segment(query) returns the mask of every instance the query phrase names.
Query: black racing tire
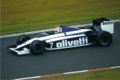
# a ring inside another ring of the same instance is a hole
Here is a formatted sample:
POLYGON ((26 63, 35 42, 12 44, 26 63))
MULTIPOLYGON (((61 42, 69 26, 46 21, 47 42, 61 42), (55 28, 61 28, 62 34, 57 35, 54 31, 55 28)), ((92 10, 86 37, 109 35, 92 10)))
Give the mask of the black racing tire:
POLYGON ((16 42, 18 46, 19 45, 25 42, 31 38, 27 35, 20 35, 17 40, 16 42))
POLYGON ((45 49, 45 42, 39 41, 40 40, 37 40, 33 41, 30 45, 30 50, 31 54, 38 55, 44 54, 43 53, 45 49))
POLYGON ((105 47, 110 46, 113 40, 112 34, 108 33, 110 32, 103 31, 101 32, 99 32, 97 36, 97 44, 100 46, 105 47))

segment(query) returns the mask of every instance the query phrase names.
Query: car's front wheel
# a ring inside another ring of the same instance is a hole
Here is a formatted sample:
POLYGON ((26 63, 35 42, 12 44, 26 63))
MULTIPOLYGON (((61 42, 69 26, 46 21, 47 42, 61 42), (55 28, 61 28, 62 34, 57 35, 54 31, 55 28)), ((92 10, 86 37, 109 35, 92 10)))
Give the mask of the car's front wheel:
POLYGON ((20 35, 18 38, 16 43, 18 44, 16 45, 19 45, 25 42, 31 38, 27 35, 20 35))
POLYGON ((43 53, 45 49, 45 43, 41 41, 37 40, 33 41, 30 45, 30 52, 35 55, 42 54, 43 54, 43 53))
POLYGON ((99 32, 97 36, 97 43, 99 46, 106 47, 110 45, 111 45, 113 39, 111 34, 109 32, 103 31, 101 32, 99 32))

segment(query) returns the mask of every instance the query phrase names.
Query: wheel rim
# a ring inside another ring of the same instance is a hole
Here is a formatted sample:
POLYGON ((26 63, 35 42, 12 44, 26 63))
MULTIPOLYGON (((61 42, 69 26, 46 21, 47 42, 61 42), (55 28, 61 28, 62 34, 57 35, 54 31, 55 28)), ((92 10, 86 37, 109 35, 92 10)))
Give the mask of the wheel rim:
POLYGON ((35 49, 38 50, 40 50, 42 46, 39 44, 39 43, 35 45, 35 49))
POLYGON ((39 54, 42 54, 44 50, 44 43, 40 41, 34 41, 30 46, 30 50, 32 54, 37 54, 35 55, 39 54))
POLYGON ((111 42, 111 37, 108 35, 102 35, 101 38, 100 43, 105 46, 108 46, 111 42))

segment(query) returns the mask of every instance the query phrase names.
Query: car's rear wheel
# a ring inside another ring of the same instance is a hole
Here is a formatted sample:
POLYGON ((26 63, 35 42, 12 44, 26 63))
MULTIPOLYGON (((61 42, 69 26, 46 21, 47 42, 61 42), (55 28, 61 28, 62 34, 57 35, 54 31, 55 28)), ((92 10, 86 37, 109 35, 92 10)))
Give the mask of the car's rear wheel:
POLYGON ((30 45, 30 52, 35 55, 38 55, 43 54, 43 53, 45 49, 45 43, 41 41, 37 40, 33 41, 30 45))
POLYGON ((20 35, 18 38, 16 43, 18 44, 16 45, 19 45, 25 42, 31 38, 27 35, 20 35))
POLYGON ((99 32, 97 36, 97 43, 99 46, 106 47, 110 45, 111 45, 113 39, 111 34, 109 32, 103 31, 101 32, 99 32))

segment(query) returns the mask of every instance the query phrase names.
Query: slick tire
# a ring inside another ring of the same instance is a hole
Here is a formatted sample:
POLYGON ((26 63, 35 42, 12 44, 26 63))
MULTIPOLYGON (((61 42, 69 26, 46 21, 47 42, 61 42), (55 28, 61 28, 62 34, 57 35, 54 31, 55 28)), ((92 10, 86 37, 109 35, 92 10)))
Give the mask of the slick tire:
POLYGON ((45 43, 41 41, 37 40, 33 41, 30 45, 30 50, 31 54, 38 55, 44 54, 43 53, 45 49, 45 43))
POLYGON ((104 31, 100 32, 99 32, 97 36, 97 44, 102 47, 106 47, 111 45, 113 39, 112 35, 108 32, 104 31))
POLYGON ((19 45, 25 42, 31 38, 27 35, 20 35, 18 38, 16 43, 18 44, 16 45, 19 45))

